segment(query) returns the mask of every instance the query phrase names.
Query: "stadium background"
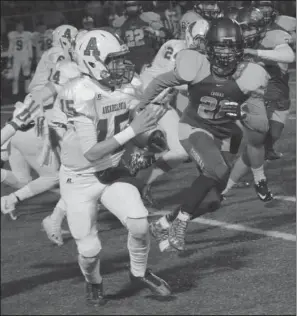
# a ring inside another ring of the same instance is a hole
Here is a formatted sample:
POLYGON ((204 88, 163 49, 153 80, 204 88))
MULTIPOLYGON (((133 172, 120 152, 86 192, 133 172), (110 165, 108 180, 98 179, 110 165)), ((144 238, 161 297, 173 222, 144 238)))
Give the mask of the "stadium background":
MULTIPOLYGON (((83 29, 82 21, 84 17, 91 16, 94 21, 95 27, 111 26, 114 15, 122 16, 124 9, 123 7, 124 1, 1 1, 1 73, 6 68, 7 62, 7 57, 8 41, 7 34, 14 29, 17 21, 23 21, 26 31, 36 32, 36 26, 42 21, 46 24, 49 29, 53 29, 62 24, 69 24, 73 25, 79 29, 83 29)), ((195 1, 142 1, 143 11, 154 11, 162 14, 166 9, 175 12, 177 21, 181 17, 184 12, 192 8, 195 1)), ((11 82, 7 81, 1 75, 1 104, 10 104, 16 101, 11 94, 11 82)), ((296 1, 277 1, 277 8, 281 14, 292 16, 296 16, 296 1)), ((250 4, 250 1, 220 1, 223 9, 230 6, 246 6, 250 4)), ((16 100, 22 99, 24 95, 21 83, 19 94, 16 100)), ((172 31, 174 37, 178 39, 179 31, 172 31)), ((170 24, 164 27, 170 27, 170 24)))

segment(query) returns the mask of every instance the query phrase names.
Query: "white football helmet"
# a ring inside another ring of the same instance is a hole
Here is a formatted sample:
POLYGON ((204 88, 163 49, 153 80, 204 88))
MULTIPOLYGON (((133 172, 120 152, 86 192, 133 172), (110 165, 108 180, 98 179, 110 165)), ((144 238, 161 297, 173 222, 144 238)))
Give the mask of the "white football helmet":
POLYGON ((205 52, 205 36, 209 28, 209 22, 203 19, 200 19, 196 21, 187 26, 185 38, 187 47, 190 48, 196 49, 200 52, 204 54, 205 52))
POLYGON ((86 34, 76 43, 75 54, 80 71, 94 79, 109 87, 116 87, 126 83, 130 83, 133 78, 134 72, 134 65, 125 58, 129 52, 127 45, 116 35, 104 30, 92 30, 86 34))
POLYGON ((77 44, 78 43, 79 43, 85 34, 89 32, 88 31, 83 29, 81 30, 79 30, 76 36, 74 42, 73 40, 72 46, 70 50, 70 55, 71 55, 74 62, 77 62, 76 51, 75 53, 75 48, 77 44))
POLYGON ((53 41, 52 46, 61 46, 64 51, 66 55, 70 53, 69 52, 72 46, 72 44, 78 32, 77 28, 74 27, 70 25, 61 25, 54 30, 52 35, 53 37, 53 41))

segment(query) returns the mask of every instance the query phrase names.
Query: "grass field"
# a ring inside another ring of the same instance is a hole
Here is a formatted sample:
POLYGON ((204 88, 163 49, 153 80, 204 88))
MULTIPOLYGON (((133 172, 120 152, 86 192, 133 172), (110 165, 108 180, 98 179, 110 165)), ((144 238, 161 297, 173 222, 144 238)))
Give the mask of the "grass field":
MULTIPOLYGON (((47 193, 24 202, 18 208, 18 221, 12 221, 7 217, 2 217, 1 224, 1 308, 2 314, 18 315, 47 315, 51 314, 74 315, 122 315, 167 314, 194 315, 275 315, 296 314, 296 222, 295 202, 296 187, 295 183, 296 123, 296 72, 291 72, 291 92, 292 102, 291 113, 281 140, 276 148, 284 153, 284 159, 266 164, 266 171, 271 189, 279 198, 272 202, 265 204, 258 200, 253 188, 235 189, 217 212, 198 219, 190 224, 187 239, 187 251, 182 254, 161 254, 153 240, 148 264, 157 274, 166 279, 173 289, 173 295, 169 301, 159 301, 150 296, 147 290, 143 289, 132 291, 127 287, 129 258, 126 246, 127 233, 120 223, 108 213, 99 214, 98 226, 103 245, 102 256, 102 272, 104 279, 105 290, 111 300, 104 306, 96 309, 85 306, 84 298, 84 283, 76 261, 76 246, 70 235, 64 235, 66 241, 64 247, 57 247, 50 244, 40 226, 42 219, 51 212, 58 197, 52 193, 47 193)), ((161 205, 163 211, 151 210, 151 219, 159 216, 179 203, 185 189, 193 179, 194 169, 193 164, 186 164, 161 178, 153 189, 153 193, 161 205)), ((1 117, 2 125, 12 109, 2 106, 1 117)), ((2 187, 2 195, 12 191, 6 187, 2 187)), ((63 227, 67 230, 67 224, 63 227)))

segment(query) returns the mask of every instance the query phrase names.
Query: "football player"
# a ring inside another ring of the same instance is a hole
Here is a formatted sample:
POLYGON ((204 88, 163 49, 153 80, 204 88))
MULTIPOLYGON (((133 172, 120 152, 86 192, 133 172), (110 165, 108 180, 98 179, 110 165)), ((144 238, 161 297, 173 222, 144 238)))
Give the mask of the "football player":
POLYGON ((32 35, 29 31, 24 31, 24 24, 20 21, 16 23, 16 30, 8 33, 9 44, 8 53, 8 68, 12 68, 13 77, 12 88, 12 93, 15 97, 19 92, 19 78, 21 70, 25 79, 25 90, 28 94, 28 87, 30 79, 31 68, 32 56, 32 35))
MULTIPOLYGON (((144 90, 154 78, 159 75, 165 73, 174 69, 176 55, 182 50, 187 48, 196 49, 201 52, 205 52, 205 35, 209 27, 209 23, 205 20, 199 20, 190 24, 186 32, 186 40, 178 40, 172 39, 163 44, 150 66, 146 67, 141 74, 140 78, 143 84, 144 90)), ((168 150, 161 156, 157 160, 150 169, 150 174, 147 180, 147 184, 144 189, 143 196, 145 202, 152 207, 159 207, 152 197, 151 190, 152 183, 160 176, 178 166, 179 164, 188 159, 188 155, 179 142, 178 131, 178 123, 180 118, 178 113, 173 107, 169 107, 169 109, 159 121, 158 125, 164 133, 168 150)), ((172 93, 171 104, 174 98, 175 91, 172 93)), ((186 90, 187 86, 182 88, 186 90)))
POLYGON ((266 71, 260 66, 253 63, 243 62, 244 43, 241 29, 237 22, 226 18, 220 18, 213 21, 206 35, 206 56, 194 50, 183 50, 176 56, 176 66, 174 70, 155 78, 147 88, 140 106, 147 104, 163 89, 172 86, 188 84, 189 104, 182 116, 179 126, 179 136, 181 143, 201 172, 188 190, 184 197, 184 201, 178 209, 169 216, 165 216, 152 225, 152 233, 160 241, 164 243, 164 248, 168 247, 168 244, 179 250, 183 250, 185 245, 185 233, 189 219, 203 214, 200 205, 207 195, 212 190, 220 192, 224 189, 229 173, 229 168, 221 152, 225 150, 226 143, 230 147, 229 142, 234 130, 235 121, 240 121, 248 140, 247 148, 245 150, 245 159, 251 163, 255 182, 259 183, 265 179, 262 165, 257 166, 257 161, 253 160, 253 149, 259 137, 268 130, 268 121, 266 116, 251 112, 245 113, 246 104, 250 103, 259 108, 265 113, 263 95, 268 79, 266 71), (171 223, 172 218, 176 218, 171 223), (252 76, 254 80, 250 80, 252 76))
POLYGON ((286 119, 289 113, 290 102, 289 91, 289 74, 288 72, 289 64, 295 61, 295 54, 291 47, 295 45, 296 39, 296 18, 282 15, 278 15, 275 1, 255 1, 254 5, 263 13, 267 28, 266 36, 261 41, 258 46, 251 49, 246 50, 247 53, 260 59, 265 64, 265 68, 271 76, 265 97, 268 108, 268 113, 270 120, 270 127, 266 143, 266 159, 271 160, 279 159, 283 154, 277 153, 273 148, 274 144, 280 137, 283 130, 286 119))
POLYGON ((32 43, 34 48, 35 46, 35 59, 36 65, 38 64, 40 60, 43 53, 52 47, 53 37, 53 30, 49 29, 47 29, 47 27, 44 23, 40 23, 37 27, 37 31, 33 33, 32 38, 32 43))
POLYGON ((141 113, 126 128, 129 118, 129 108, 136 102, 134 88, 130 85, 134 72, 134 66, 126 60, 128 53, 128 48, 119 38, 106 31, 94 30, 87 33, 82 39, 81 45, 76 45, 76 53, 78 65, 83 76, 67 83, 59 94, 56 101, 60 103, 61 108, 67 117, 67 130, 62 139, 61 148, 60 187, 61 197, 66 203, 68 225, 77 245, 79 266, 86 282, 86 298, 88 303, 100 305, 106 302, 103 294, 102 279, 100 272, 100 257, 101 243, 98 236, 96 218, 98 200, 121 221, 128 230, 128 248, 130 256, 130 274, 131 280, 148 287, 154 292, 165 296, 170 294, 170 289, 166 282, 153 274, 147 267, 147 261, 149 249, 149 233, 147 217, 148 213, 142 202, 138 189, 133 185, 134 181, 128 175, 126 170, 117 167, 123 153, 123 146, 136 135, 154 127, 161 111, 151 112, 145 110, 141 113))
POLYGON ((152 21, 150 16, 146 13, 142 13, 142 9, 140 1, 125 1, 125 11, 127 18, 120 28, 120 36, 128 46, 130 51, 129 59, 135 64, 135 71, 139 74, 144 64, 149 64, 153 59, 158 48, 160 38, 165 39, 169 37, 169 32, 162 24, 159 16, 155 14, 159 18, 152 21))
MULTIPOLYGON (((267 18, 265 23, 264 14, 258 8, 252 7, 239 9, 237 20, 240 24, 242 28, 246 47, 245 51, 247 54, 245 58, 263 65, 270 75, 270 78, 265 96, 266 100, 268 99, 268 106, 267 113, 269 117, 269 123, 270 127, 268 135, 266 139, 266 159, 276 159, 280 156, 272 150, 272 145, 278 138, 283 128, 288 112, 288 108, 290 103, 289 98, 288 71, 288 63, 294 59, 294 53, 285 40, 290 41, 290 35, 282 30, 277 29, 273 31, 266 28, 267 18)), ((246 174, 249 168, 240 158, 235 164, 223 194, 226 195, 242 176, 246 174)))
MULTIPOLYGON (((44 146, 43 140, 37 136, 35 128, 25 132, 17 131, 10 141, 10 151, 9 160, 12 171, 1 169, 1 182, 19 189, 15 192, 1 198, 1 210, 6 213, 14 211, 18 202, 46 191, 58 185, 59 158, 54 154, 50 164, 46 166, 41 166, 37 158, 42 150, 44 146), (31 169, 33 169, 41 176, 33 181, 31 175, 31 169)), ((48 82, 54 66, 59 60, 70 59, 69 50, 72 41, 77 32, 76 28, 68 25, 57 27, 53 34, 53 47, 44 53, 38 66, 29 88, 31 92, 25 99, 24 103, 28 106, 31 104, 43 105, 44 115, 49 120, 51 119, 54 97, 48 98, 48 94, 43 91, 41 96, 39 92, 48 82)), ((53 95, 52 90, 47 93, 53 95)), ((54 75, 53 80, 57 79, 54 75)))
POLYGON ((190 24, 200 19, 204 19, 210 21, 219 17, 222 17, 223 15, 221 8, 221 6, 220 1, 194 1, 195 3, 194 8, 191 10, 186 12, 182 17, 180 21, 181 37, 179 38, 184 39, 185 39, 185 34, 186 30, 189 25, 190 24))

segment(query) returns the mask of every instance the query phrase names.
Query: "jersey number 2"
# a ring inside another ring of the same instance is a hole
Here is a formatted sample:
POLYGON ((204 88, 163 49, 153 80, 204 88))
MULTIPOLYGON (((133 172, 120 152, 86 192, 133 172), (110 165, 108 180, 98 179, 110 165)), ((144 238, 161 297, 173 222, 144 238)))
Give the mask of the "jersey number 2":
POLYGON ((144 31, 141 29, 137 29, 133 30, 128 30, 125 32, 125 36, 127 41, 128 48, 129 47, 141 46, 145 44, 144 41, 144 31))
POLYGON ((202 96, 200 100, 201 103, 199 104, 197 113, 201 118, 206 119, 213 120, 218 119, 223 117, 225 115, 220 110, 221 106, 223 106, 225 102, 228 102, 228 100, 221 100, 219 103, 217 99, 207 96, 202 96))

